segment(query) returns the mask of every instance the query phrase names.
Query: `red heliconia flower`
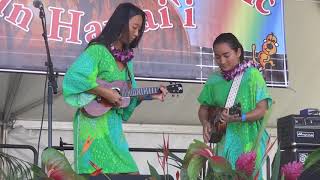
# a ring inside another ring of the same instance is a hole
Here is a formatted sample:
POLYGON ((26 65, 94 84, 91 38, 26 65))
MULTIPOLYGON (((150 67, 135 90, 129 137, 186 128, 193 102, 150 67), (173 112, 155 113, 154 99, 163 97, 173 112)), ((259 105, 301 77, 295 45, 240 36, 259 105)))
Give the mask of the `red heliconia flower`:
POLYGON ((255 167, 256 155, 256 154, 253 150, 252 152, 246 153, 245 153, 240 156, 239 157, 236 162, 236 170, 243 172, 249 177, 252 176, 255 167))
POLYGON ((224 165, 222 164, 226 165, 227 160, 224 158, 220 156, 216 156, 209 148, 203 148, 199 150, 194 153, 196 155, 197 155, 210 159, 215 163, 217 164, 224 165))
POLYGON ((48 178, 52 179, 53 180, 75 180, 77 179, 76 175, 71 172, 68 172, 58 168, 50 168, 52 169, 48 170, 47 174, 48 178))
POLYGON ((168 165, 168 159, 170 151, 169 150, 169 134, 166 141, 166 139, 165 138, 163 133, 163 149, 162 153, 163 155, 162 157, 158 151, 157 153, 158 161, 163 171, 165 172, 166 165, 167 167, 168 165))
POLYGON ((286 180, 297 180, 298 178, 301 174, 303 170, 303 164, 301 162, 293 161, 295 162, 290 162, 287 164, 283 165, 281 169, 281 173, 284 175, 286 180))
POLYGON ((60 170, 60 171, 54 168, 50 169, 47 173, 48 177, 55 180, 63 180, 65 176, 63 172, 60 170))
POLYGON ((164 157, 166 160, 167 161, 168 161, 169 153, 169 136, 168 134, 167 141, 166 140, 164 136, 164 133, 163 135, 163 143, 164 141, 163 148, 163 153, 164 157))
POLYGON ((210 158, 214 156, 213 152, 209 149, 208 148, 204 148, 202 149, 201 149, 196 152, 195 153, 195 154, 208 158, 210 158))
POLYGON ((178 170, 176 173, 176 180, 179 180, 180 178, 180 172, 178 170))

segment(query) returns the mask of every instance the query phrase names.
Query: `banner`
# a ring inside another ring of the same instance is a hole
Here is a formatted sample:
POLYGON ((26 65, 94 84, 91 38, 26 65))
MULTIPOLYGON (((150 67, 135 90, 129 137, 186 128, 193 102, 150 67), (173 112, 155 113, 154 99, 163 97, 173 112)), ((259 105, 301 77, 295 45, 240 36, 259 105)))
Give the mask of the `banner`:
MULTIPOLYGON (((57 0, 43 1, 45 9, 50 51, 55 71, 64 73, 70 65, 84 49, 89 41, 100 33, 112 13, 119 3, 131 2, 145 11, 147 15, 147 21, 145 33, 139 46, 135 51, 135 72, 137 79, 192 82, 204 82, 212 71, 218 68, 213 59, 212 43, 219 34, 225 32, 231 32, 236 35, 244 47, 246 60, 254 58, 264 67, 262 72, 269 86, 288 87, 288 75, 285 42, 283 0, 141 0, 57 0)), ((0 71, 12 71, 38 73, 45 73, 46 52, 42 35, 42 28, 39 16, 39 9, 35 8, 31 0, 0 0, 0 71)))

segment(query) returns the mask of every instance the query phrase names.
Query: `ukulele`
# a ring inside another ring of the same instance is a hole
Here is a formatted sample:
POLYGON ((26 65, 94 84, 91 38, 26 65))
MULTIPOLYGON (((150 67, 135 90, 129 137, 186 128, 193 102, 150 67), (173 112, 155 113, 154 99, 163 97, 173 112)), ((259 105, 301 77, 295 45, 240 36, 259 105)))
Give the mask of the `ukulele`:
MULTIPOLYGON (((210 107, 208 112, 209 122, 210 122, 212 127, 211 136, 209 142, 212 143, 216 143, 220 142, 223 136, 226 132, 227 124, 226 122, 220 120, 220 118, 222 111, 226 108, 214 107, 210 107)), ((241 117, 241 105, 242 104, 238 103, 236 104, 230 108, 229 109, 229 115, 237 115, 241 117)))
MULTIPOLYGON (((97 80, 97 83, 101 86, 105 88, 109 88, 117 91, 121 96, 121 105, 118 107, 122 108, 127 107, 130 103, 130 97, 132 97, 144 95, 149 95, 161 93, 160 88, 158 87, 135 88, 130 88, 130 87, 127 81, 115 81, 111 83, 101 80, 97 80)), ((87 105, 82 108, 81 111, 85 113, 87 115, 91 117, 98 117, 104 114, 110 110, 110 109, 114 106, 105 99, 103 97, 97 96, 94 100, 87 105)), ((169 93, 178 94, 183 93, 183 89, 181 84, 171 84, 167 86, 166 87, 166 88, 169 93)))

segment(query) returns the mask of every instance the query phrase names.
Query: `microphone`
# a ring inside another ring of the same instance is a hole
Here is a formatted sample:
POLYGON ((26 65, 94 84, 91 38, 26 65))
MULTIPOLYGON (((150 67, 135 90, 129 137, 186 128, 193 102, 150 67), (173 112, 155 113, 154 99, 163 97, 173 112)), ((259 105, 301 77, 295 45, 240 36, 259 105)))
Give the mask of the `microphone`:
POLYGON ((33 2, 33 6, 36 8, 38 8, 43 7, 43 3, 39 0, 34 0, 33 2))

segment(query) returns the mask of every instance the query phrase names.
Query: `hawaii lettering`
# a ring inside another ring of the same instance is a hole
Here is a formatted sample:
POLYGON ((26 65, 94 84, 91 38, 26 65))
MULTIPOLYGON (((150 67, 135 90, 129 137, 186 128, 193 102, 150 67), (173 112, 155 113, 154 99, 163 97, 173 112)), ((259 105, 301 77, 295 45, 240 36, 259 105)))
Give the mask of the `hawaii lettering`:
MULTIPOLYGON (((146 31, 153 30, 157 30, 158 28, 163 29, 169 28, 173 28, 173 25, 170 20, 170 16, 169 11, 167 6, 168 2, 168 0, 158 0, 158 3, 161 8, 157 11, 160 15, 161 19, 161 23, 159 24, 154 22, 154 17, 151 11, 147 10, 144 10, 147 15, 146 31)), ((184 9, 184 22, 183 26, 186 28, 196 28, 196 25, 194 19, 194 9, 193 4, 194 6, 194 0, 183 0, 183 1, 187 7, 187 8, 184 9)), ((181 4, 180 0, 171 0, 171 1, 177 8, 181 8, 181 4)))
POLYGON ((277 0, 241 0, 246 3, 252 7, 255 7, 258 12, 263 15, 268 15, 272 12, 269 10, 264 8, 265 3, 267 3, 267 1, 272 8, 275 5, 276 1, 277 0))
MULTIPOLYGON (((49 6, 47 9, 51 16, 50 25, 48 32, 48 39, 54 41, 64 41, 67 43, 78 44, 82 44, 82 40, 80 39, 81 25, 81 19, 85 16, 85 12, 81 11, 72 10, 72 9, 67 10, 63 8, 49 6), (65 38, 62 35, 61 30, 69 30, 69 36, 65 38), (62 16, 68 17, 67 20, 62 20, 62 16)), ((30 25, 34 15, 32 10, 28 7, 23 4, 15 3, 11 3, 12 0, 0 0, 0 17, 4 17, 5 21, 13 25, 26 32, 30 32, 30 25), (4 14, 4 10, 11 8, 10 12, 6 17, 4 14)), ((174 25, 171 21, 170 16, 170 12, 168 8, 168 0, 157 0, 158 5, 160 7, 157 12, 153 12, 147 9, 143 10, 146 13, 147 19, 145 32, 161 29, 174 28, 174 25), (160 22, 156 22, 154 17, 154 13, 158 13, 160 17, 160 22)), ((184 15, 183 20, 184 18, 183 28, 196 28, 194 13, 194 0, 170 0, 172 4, 178 8, 182 8, 181 2, 185 4, 183 11, 184 15)), ((83 30, 85 33, 84 41, 88 42, 99 34, 101 33, 103 27, 107 21, 102 22, 95 21, 91 21, 84 26, 83 30)))

